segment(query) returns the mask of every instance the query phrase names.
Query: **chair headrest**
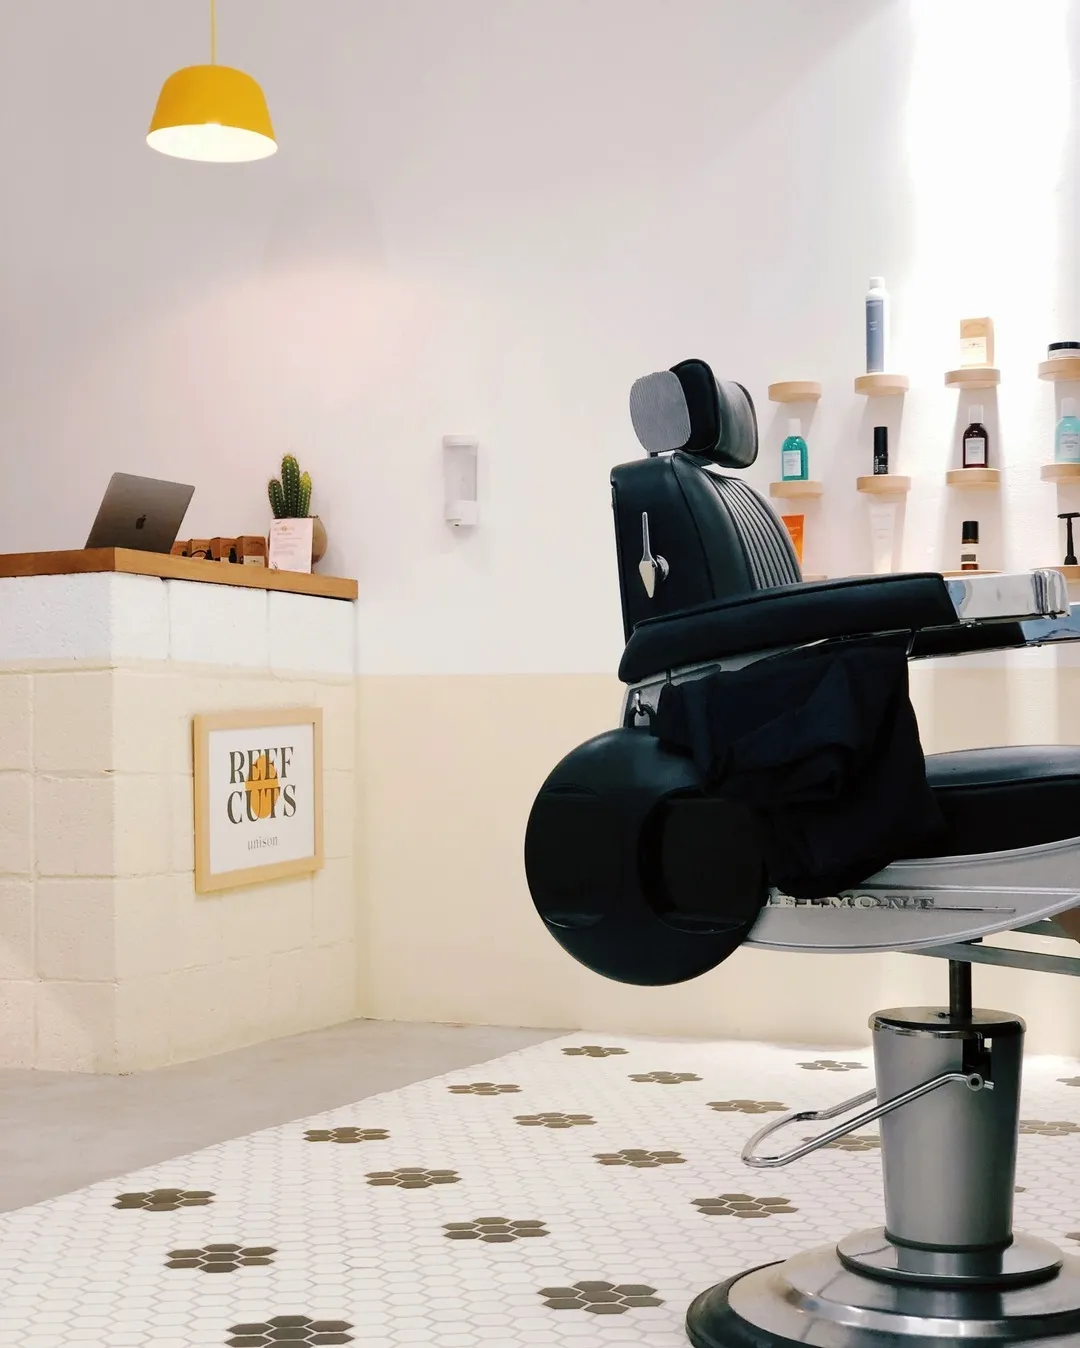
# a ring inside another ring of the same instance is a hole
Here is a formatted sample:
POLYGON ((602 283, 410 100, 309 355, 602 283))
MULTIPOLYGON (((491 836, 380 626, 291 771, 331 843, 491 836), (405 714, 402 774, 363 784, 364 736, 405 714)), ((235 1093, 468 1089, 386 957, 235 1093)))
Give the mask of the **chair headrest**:
POLYGON ((728 468, 746 468, 755 462, 758 451, 758 428, 752 397, 739 383, 718 381, 707 363, 692 358, 675 365, 672 369, 643 376, 634 382, 630 395, 630 413, 636 435, 649 456, 680 450, 728 468))

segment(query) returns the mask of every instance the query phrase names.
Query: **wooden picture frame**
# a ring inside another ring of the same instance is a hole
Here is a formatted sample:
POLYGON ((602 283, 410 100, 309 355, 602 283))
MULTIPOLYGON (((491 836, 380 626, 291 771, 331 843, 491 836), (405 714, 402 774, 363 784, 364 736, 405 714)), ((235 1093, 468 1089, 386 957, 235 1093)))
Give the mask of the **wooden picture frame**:
POLYGON ((313 874, 324 865, 322 714, 321 708, 278 708, 202 714, 193 716, 195 891, 202 894, 300 875, 313 874), (281 848, 281 859, 244 864, 248 857, 281 848), (253 731, 273 732, 255 737, 253 731))

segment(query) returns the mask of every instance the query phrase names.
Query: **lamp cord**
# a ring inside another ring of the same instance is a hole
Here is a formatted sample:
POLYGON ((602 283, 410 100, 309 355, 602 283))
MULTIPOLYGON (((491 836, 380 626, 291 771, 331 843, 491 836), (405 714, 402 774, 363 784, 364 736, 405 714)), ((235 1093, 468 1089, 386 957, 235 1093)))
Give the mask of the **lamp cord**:
POLYGON ((216 14, 216 0, 210 0, 211 53, 211 64, 216 64, 217 33, 216 14))

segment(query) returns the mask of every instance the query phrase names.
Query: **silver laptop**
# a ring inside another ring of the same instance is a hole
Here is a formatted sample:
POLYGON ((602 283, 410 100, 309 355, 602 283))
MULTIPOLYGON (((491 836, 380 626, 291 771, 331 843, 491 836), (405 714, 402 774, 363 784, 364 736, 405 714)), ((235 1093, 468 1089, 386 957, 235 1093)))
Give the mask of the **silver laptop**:
POLYGON ((194 486, 114 472, 103 498, 86 544, 87 549, 115 547, 168 554, 177 537, 194 490, 194 486))

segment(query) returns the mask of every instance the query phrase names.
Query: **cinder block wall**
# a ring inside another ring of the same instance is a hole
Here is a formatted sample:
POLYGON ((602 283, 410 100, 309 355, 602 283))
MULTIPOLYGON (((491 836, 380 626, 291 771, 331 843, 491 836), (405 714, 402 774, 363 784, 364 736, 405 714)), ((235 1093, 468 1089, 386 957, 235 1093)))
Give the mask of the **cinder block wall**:
POLYGON ((0 1066, 112 1072, 162 1065, 348 1019, 358 1012, 354 862, 355 770, 354 608, 340 601, 130 576, 95 575, 0 580, 0 1066), (312 704, 324 709, 325 868, 316 875, 198 897, 194 892, 191 719, 196 712, 312 704))

